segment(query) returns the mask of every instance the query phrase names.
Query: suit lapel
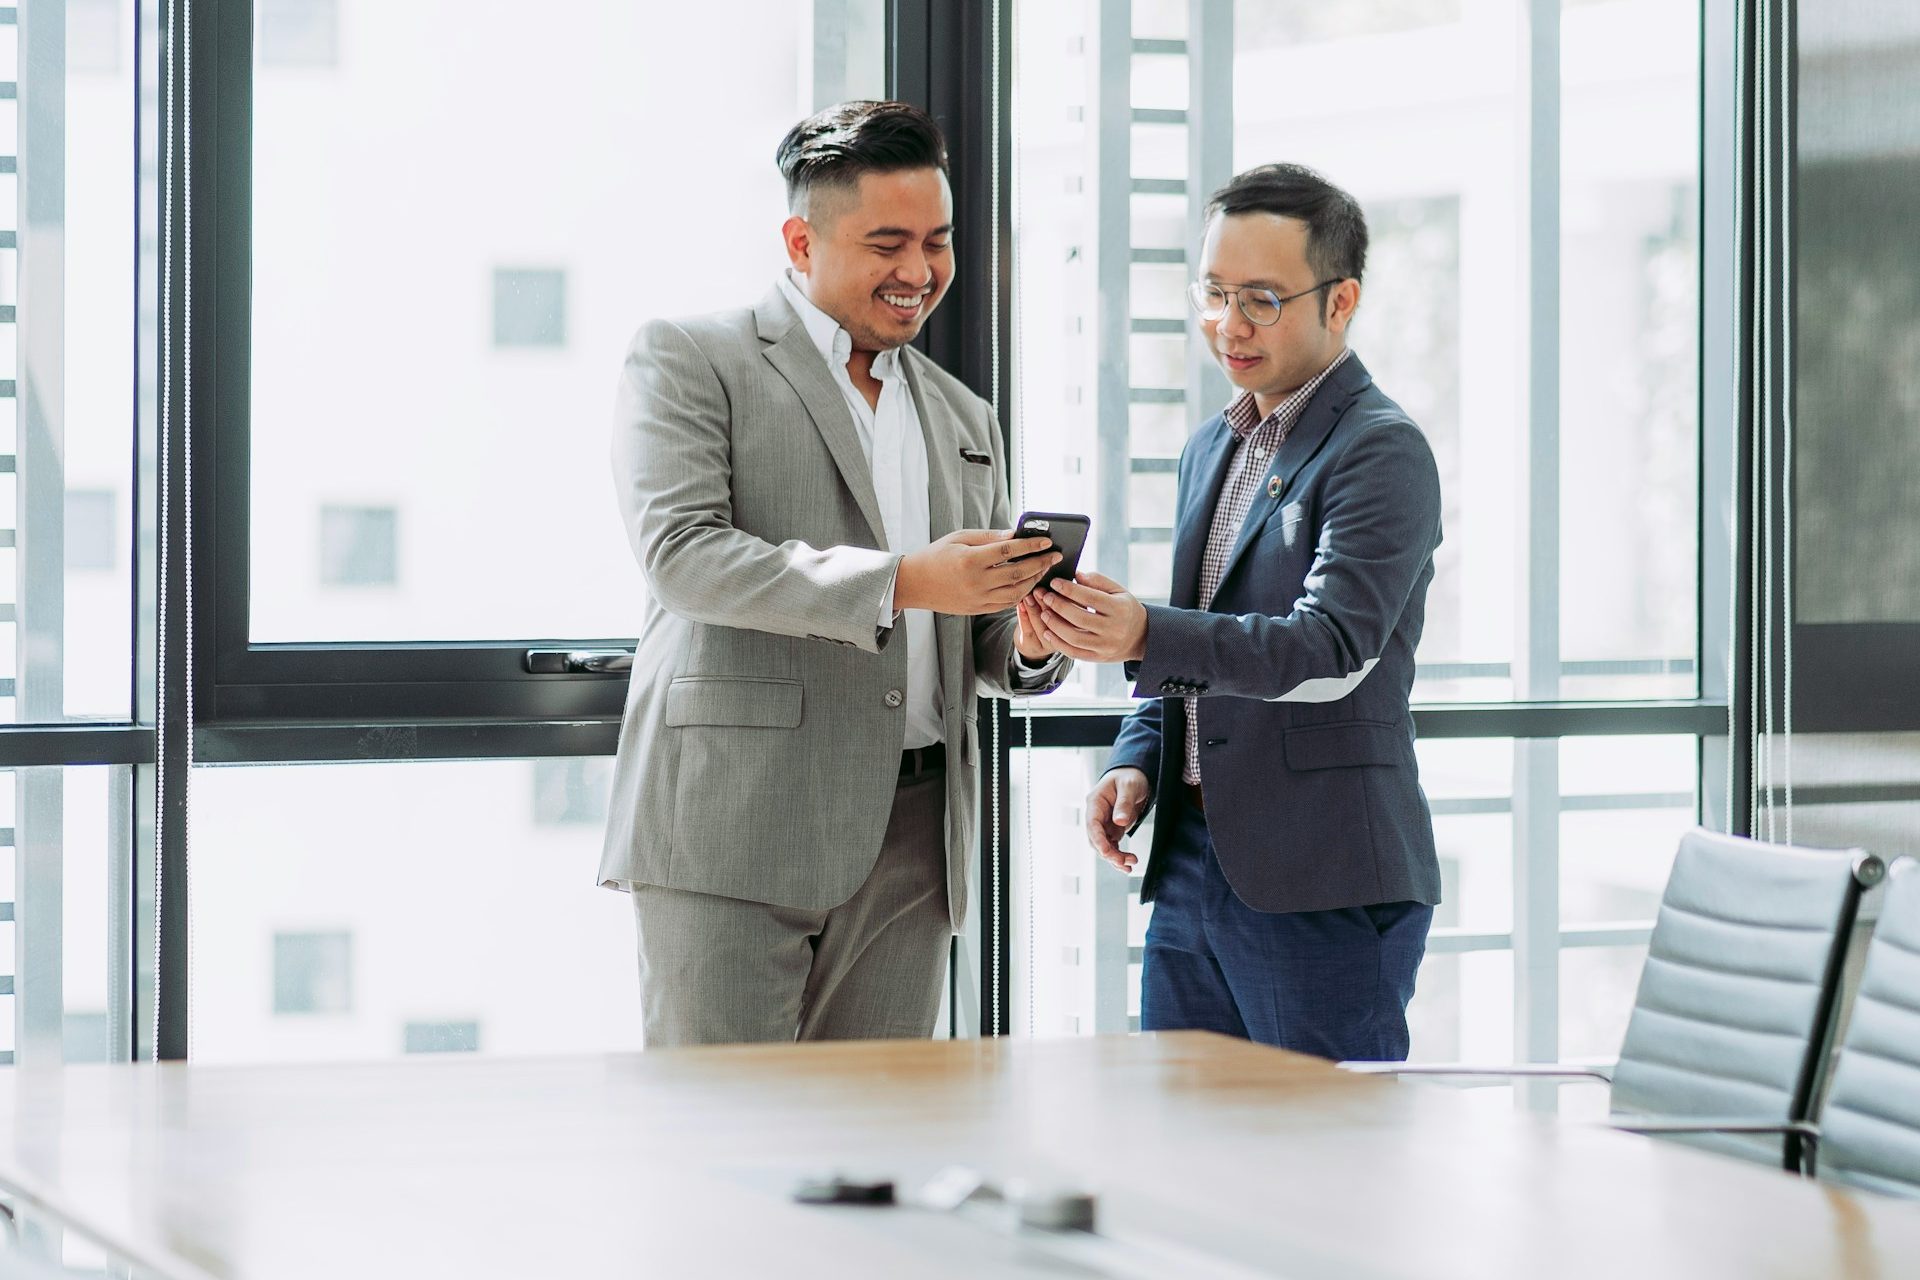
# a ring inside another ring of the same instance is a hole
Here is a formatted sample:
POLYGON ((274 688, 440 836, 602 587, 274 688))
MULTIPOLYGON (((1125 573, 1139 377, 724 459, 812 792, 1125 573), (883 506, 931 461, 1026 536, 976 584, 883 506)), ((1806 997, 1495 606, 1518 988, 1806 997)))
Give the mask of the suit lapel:
POLYGON ((1243 554, 1266 523, 1273 518, 1291 496, 1294 476, 1320 451, 1352 399, 1372 381, 1357 355, 1349 355, 1314 395, 1291 432, 1274 453, 1272 461, 1250 505, 1219 579, 1223 585, 1243 554))
POLYGON ((914 404, 927 454, 929 479, 930 521, 929 536, 936 540, 959 527, 960 507, 958 491, 958 434, 949 426, 955 417, 940 390, 925 379, 909 353, 912 348, 902 348, 900 363, 914 404))
MULTIPOLYGON (((958 433, 952 425, 956 417, 941 391, 918 367, 919 352, 909 346, 900 351, 900 367, 912 397, 927 455, 929 496, 929 539, 936 540, 960 527, 958 433)), ((968 624, 965 618, 936 613, 934 617, 942 677, 943 707, 959 706, 964 700, 964 650, 968 624)))
POLYGON ((1203 426, 1197 441, 1192 473, 1200 486, 1188 496, 1177 521, 1169 604, 1177 608, 1197 608, 1201 565, 1215 509, 1233 455, 1235 439, 1222 416, 1218 415, 1203 426))
POLYGON ((800 396, 867 524, 874 548, 885 546, 884 529, 871 476, 871 465, 859 441, 856 426, 841 391, 802 322, 776 287, 755 309, 760 338, 769 343, 764 355, 800 396))

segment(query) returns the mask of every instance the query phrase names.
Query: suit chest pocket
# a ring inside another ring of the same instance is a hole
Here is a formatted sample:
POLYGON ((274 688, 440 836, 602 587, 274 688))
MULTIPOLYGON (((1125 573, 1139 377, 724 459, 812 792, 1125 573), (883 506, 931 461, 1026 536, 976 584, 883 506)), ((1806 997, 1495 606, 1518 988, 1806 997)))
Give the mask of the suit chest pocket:
POLYGON ((985 527, 991 520, 997 494, 994 482, 994 469, 987 463, 969 461, 964 454, 958 465, 961 490, 961 522, 963 527, 985 527))

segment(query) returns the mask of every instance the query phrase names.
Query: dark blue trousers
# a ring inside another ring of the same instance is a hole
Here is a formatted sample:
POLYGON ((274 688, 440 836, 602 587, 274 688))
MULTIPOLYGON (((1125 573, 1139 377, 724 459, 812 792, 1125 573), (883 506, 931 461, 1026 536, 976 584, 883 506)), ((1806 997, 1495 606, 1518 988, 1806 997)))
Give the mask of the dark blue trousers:
POLYGON ((1203 815, 1186 806, 1177 818, 1145 941, 1141 1005, 1143 1030, 1205 1029, 1335 1060, 1405 1060, 1410 1043, 1404 1010, 1412 997, 1433 914, 1432 907, 1410 901, 1308 912, 1268 913, 1244 905, 1221 872, 1203 815))

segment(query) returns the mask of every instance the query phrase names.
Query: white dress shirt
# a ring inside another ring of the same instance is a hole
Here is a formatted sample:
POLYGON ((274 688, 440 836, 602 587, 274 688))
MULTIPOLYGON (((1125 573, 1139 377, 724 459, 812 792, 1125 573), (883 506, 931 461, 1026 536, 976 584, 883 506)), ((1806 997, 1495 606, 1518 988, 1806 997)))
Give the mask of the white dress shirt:
MULTIPOLYGON (((804 294, 787 271, 777 281, 825 361, 848 406, 867 459, 883 525, 884 549, 903 556, 930 544, 929 466, 921 422, 896 349, 879 352, 873 360, 872 375, 883 384, 877 405, 870 405, 847 371, 853 348, 850 334, 804 294)), ((937 645, 932 612, 917 609, 904 611, 908 649, 907 722, 903 747, 923 747, 944 740, 937 645)), ((899 617, 890 586, 877 621, 882 628, 895 625, 899 617)))

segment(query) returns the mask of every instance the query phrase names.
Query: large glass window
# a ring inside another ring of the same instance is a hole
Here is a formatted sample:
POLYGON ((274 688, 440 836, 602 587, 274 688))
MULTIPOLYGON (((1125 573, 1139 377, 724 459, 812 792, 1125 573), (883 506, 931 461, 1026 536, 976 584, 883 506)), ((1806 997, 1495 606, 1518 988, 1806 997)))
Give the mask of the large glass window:
POLYGON ((0 181, 0 576, 0 721, 128 720, 133 691, 126 660, 133 643, 133 503, 135 392, 131 352, 141 315, 135 304, 138 192, 128 139, 135 108, 134 18, 131 2, 92 1, 33 13, 9 7, 0 18, 0 78, 11 90, 0 104, 0 152, 9 157, 0 181))
MULTIPOLYGON (((1865 848, 1888 859, 1899 856, 1920 857, 1920 732, 1843 734, 1798 734, 1792 742, 1792 838, 1813 845, 1865 848)), ((1774 777, 1780 780, 1777 802, 1786 803, 1785 760, 1775 760, 1774 777)), ((1783 739, 1771 744, 1777 756, 1784 756, 1789 748, 1783 739)))
MULTIPOLYGON (((500 1, 262 0, 201 8, 190 70, 221 102, 169 98, 175 163, 189 137, 207 200, 157 218, 159 4, 72 0, 58 8, 0 7, 0 134, 14 138, 0 214, 0 562, 0 722, 116 721, 153 715, 157 441, 170 447, 174 524, 195 513, 195 541, 168 540, 174 645, 192 571, 202 756, 236 761, 605 749, 619 680, 527 671, 515 639, 631 635, 642 589, 607 487, 608 419, 621 350, 642 319, 752 303, 782 264, 773 144, 798 116, 830 101, 893 92, 932 105, 953 134, 965 253, 1011 266, 965 275, 931 344, 979 387, 1004 374, 1019 499, 1095 515, 1089 563, 1158 598, 1170 575, 1175 460, 1194 424, 1226 399, 1183 302, 1204 196, 1240 166, 1282 157, 1316 164, 1361 197, 1375 235, 1356 348, 1432 438, 1446 485, 1445 527, 1417 698, 1448 715, 1515 700, 1536 719, 1423 741, 1420 755, 1444 847, 1447 902, 1413 1016, 1420 1057, 1607 1052, 1677 830, 1695 811, 1697 741, 1616 717, 1610 738, 1567 736, 1562 700, 1690 699, 1724 600, 1698 611, 1698 367, 1699 8, 1660 0, 1015 1, 1011 112, 996 99, 987 9, 873 0, 724 0, 698 7, 578 5, 533 21, 500 1), (136 438, 135 421, 156 422, 157 248, 194 250, 196 292, 166 295, 169 354, 220 352, 214 368, 170 362, 167 430, 136 438), (215 466, 181 488, 188 422, 215 466), (1012 121, 1013 153, 991 155, 989 122, 1012 121), (1012 239, 995 246, 987 209, 1010 216, 1012 239), (1012 345, 993 339, 1001 305, 1015 316, 1012 345)), ((622 1047, 634 1036, 631 932, 623 902, 590 883, 607 793, 604 760, 537 760, 194 770, 191 904, 197 1051, 212 1059, 622 1047)), ((118 1057, 136 1026, 123 980, 160 976, 162 1024, 184 1025, 186 933, 126 939, 155 920, 144 798, 157 792, 184 850, 185 654, 167 649, 177 705, 100 748, 117 766, 43 767, 48 738, 19 730, 1 930, 25 959, 4 985, 23 1053, 118 1057), (165 782, 125 764, 159 756, 175 770, 165 782)), ((1073 810, 1099 751, 1017 751, 993 781, 1014 835, 986 878, 1014 876, 1013 910, 980 921, 1005 946, 962 978, 1014 976, 1007 1026, 1053 1034, 1128 1027, 1144 912, 1086 851, 1073 810)), ((1110 666, 1034 710, 1080 744, 1130 699, 1110 666)), ((1898 567, 1881 605, 1831 581, 1802 592, 1802 620, 1902 620, 1898 567)), ((1833 181, 1800 208, 1818 219, 1858 193, 1859 159, 1816 132, 1807 153, 1833 181)), ((1810 38, 1809 95, 1879 92, 1840 55, 1846 32, 1810 38)), ((1828 249, 1805 285, 1809 306, 1854 298, 1863 253, 1828 249)), ((1904 813, 1906 790, 1832 785, 1821 804, 1904 813)), ((1866 472, 1837 449, 1803 472, 1821 495, 1866 472)), ((1801 555, 1859 540, 1810 508, 1801 555)), ((1809 349, 1864 359, 1850 320, 1809 349)), ((1855 487, 1884 507, 1894 466, 1855 487)), ((1897 378, 1860 383, 1888 404, 1897 378)))
POLYGON ((1920 121, 1904 105, 1920 69, 1920 47, 1913 15, 1896 7, 1835 0, 1808 6, 1799 23, 1799 89, 1794 226, 1798 253, 1795 400, 1796 622, 1811 624, 1920 624, 1920 409, 1913 352, 1920 347, 1920 283, 1903 253, 1912 236, 1903 214, 1920 194, 1920 121))
MULTIPOLYGON (((1604 1059, 1617 1049, 1658 902, 1681 834, 1694 820, 1694 742, 1684 737, 1563 738, 1553 756, 1560 780, 1551 804, 1558 817, 1554 848, 1518 838, 1515 809, 1528 803, 1524 747, 1509 740, 1434 740, 1418 744, 1422 776, 1433 808, 1444 892, 1410 1017, 1415 1060, 1507 1061, 1513 1050, 1514 969, 1560 953, 1561 984, 1536 998, 1557 1000, 1562 1052, 1604 1059), (1515 899, 1521 885, 1533 887, 1534 898, 1515 899)), ((1016 820, 1013 845, 1012 1028, 1038 1035, 1089 1034, 1138 1028, 1140 958, 1152 906, 1138 903, 1139 880, 1116 871, 1087 850, 1081 800, 1105 767, 1106 750, 1041 748, 1012 755, 1011 794, 1016 820)), ((1152 839, 1152 818, 1128 845, 1144 852, 1152 839)))
MULTIPOLYGON (((1791 668, 1794 724, 1827 732, 1920 729, 1920 461, 1920 389, 1914 353, 1920 350, 1920 283, 1906 258, 1912 236, 1905 212, 1920 195, 1920 121, 1911 109, 1911 87, 1920 71, 1920 25, 1914 8, 1848 0, 1827 0, 1795 9, 1793 160, 1790 195, 1793 265, 1777 296, 1787 312, 1783 327, 1793 382, 1767 462, 1776 491, 1789 496, 1768 511, 1785 545, 1777 560, 1764 560, 1769 596, 1787 616, 1792 649, 1777 645, 1779 662, 1791 668)), ((1790 753, 1770 777, 1780 785, 1794 777, 1790 753)))
POLYGON ((526 7, 501 0, 429 0, 397 6, 360 0, 261 0, 256 4, 252 169, 251 639, 258 641, 433 641, 635 634, 642 585, 616 515, 607 466, 613 393, 625 344, 643 320, 755 303, 786 264, 778 232, 785 200, 772 152, 785 130, 820 104, 885 94, 880 0, 725 0, 719 4, 566 6, 529 22, 526 7), (327 512, 388 511, 386 530, 340 529, 327 512), (336 590, 396 561, 378 592, 336 590), (312 571, 335 562, 343 542, 352 551, 342 577, 312 571))
POLYGON ((129 1057, 132 888, 129 826, 131 769, 97 766, 0 771, 0 1063, 105 1062, 129 1057))
MULTIPOLYGON (((1571 699, 1691 697, 1697 688, 1699 437, 1700 6, 1659 0, 1568 0, 1561 21, 1559 524, 1560 695, 1571 699)), ((1468 504, 1489 498, 1463 475, 1468 504)))
POLYGON ((544 760, 210 768, 195 773, 192 915, 194 946, 193 1054, 199 1062, 224 1062, 381 1057, 416 1052, 545 1053, 639 1048, 640 1023, 632 921, 627 897, 598 887, 594 876, 607 802, 605 789, 567 787, 580 764, 544 760), (563 821, 555 821, 551 792, 569 801, 563 821))
POLYGON ((135 585, 139 563, 136 425, 151 405, 151 385, 135 379, 154 349, 151 153, 142 91, 152 84, 135 51, 140 12, 130 0, 75 0, 74 4, 0 7, 0 388, 0 1062, 33 1067, 127 1059, 134 1025, 134 768, 143 734, 123 727, 135 715, 135 585))
MULTIPOLYGON (((1175 461, 1189 431, 1229 397, 1204 354, 1182 292, 1197 251, 1199 206, 1234 171, 1279 159, 1313 165, 1362 201, 1373 239, 1353 348, 1429 436, 1442 472, 1445 534, 1429 599, 1418 696, 1432 700, 1691 697, 1696 690, 1699 16, 1691 6, 1617 0, 1568 6, 1557 81, 1562 126, 1550 149, 1526 148, 1527 83, 1518 49, 1526 7, 1515 3, 1325 5, 1298 0, 1239 0, 1229 29, 1189 33, 1185 5, 1108 3, 1018 6, 1018 50, 1079 48, 1072 70, 1015 61, 1019 417, 1029 506, 1094 512, 1093 564, 1153 599, 1167 594, 1175 461), (1557 350, 1529 355, 1528 219, 1533 181, 1550 184, 1558 212, 1557 350), (1529 422, 1527 389, 1531 378, 1559 379, 1558 422, 1529 422), (1517 547, 1554 556, 1553 591, 1531 600, 1517 547), (1516 649, 1545 644, 1558 663, 1516 684, 1516 649), (1550 501, 1530 497, 1529 452, 1556 468, 1550 501), (1347 91, 1354 68, 1366 68, 1367 94, 1347 91)), ((1080 672, 1073 689, 1083 698, 1122 691, 1113 671, 1080 672)))
MULTIPOLYGON (((1235 172, 1267 161, 1305 162, 1355 194, 1367 212, 1372 243, 1352 348, 1427 433, 1442 473, 1444 530, 1419 658, 1415 703, 1532 702, 1553 703, 1695 698, 1698 693, 1700 16, 1695 6, 1642 1, 1444 0, 1339 4, 1269 0, 1200 7, 1164 0, 1017 3, 1013 110, 1018 479, 1023 505, 1092 513, 1091 563, 1151 600, 1168 596, 1177 459, 1191 431, 1230 399, 1181 293, 1194 274, 1204 200, 1235 172)), ((1680 833, 1698 815, 1699 745, 1693 737, 1445 738, 1418 747, 1441 850, 1445 900, 1413 1013, 1416 1058, 1610 1054, 1629 1006, 1644 939, 1680 833)), ((1145 916, 1128 887, 1087 852, 1076 812, 1106 753, 1053 748, 1013 754, 1014 856, 1012 1027, 1044 1034, 1122 1029, 1137 1012, 1137 966, 1145 916)), ((1126 707, 1129 689, 1115 666, 1084 668, 1037 716, 1126 707)))

